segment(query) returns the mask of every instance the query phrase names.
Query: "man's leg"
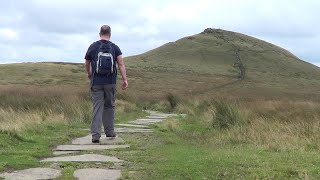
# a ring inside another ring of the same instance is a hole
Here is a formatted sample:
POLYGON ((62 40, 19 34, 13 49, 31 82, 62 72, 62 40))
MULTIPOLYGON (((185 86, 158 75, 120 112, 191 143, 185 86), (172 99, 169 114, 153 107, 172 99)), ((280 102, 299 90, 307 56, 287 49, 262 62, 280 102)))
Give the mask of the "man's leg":
POLYGON ((105 98, 103 116, 102 120, 104 127, 104 131, 107 137, 115 137, 114 128, 115 109, 115 101, 116 85, 111 84, 109 85, 105 85, 104 88, 105 98))
POLYGON ((103 86, 93 86, 91 90, 91 92, 93 103, 93 117, 91 127, 92 140, 99 140, 101 136, 101 125, 103 113, 104 105, 104 91, 103 86))

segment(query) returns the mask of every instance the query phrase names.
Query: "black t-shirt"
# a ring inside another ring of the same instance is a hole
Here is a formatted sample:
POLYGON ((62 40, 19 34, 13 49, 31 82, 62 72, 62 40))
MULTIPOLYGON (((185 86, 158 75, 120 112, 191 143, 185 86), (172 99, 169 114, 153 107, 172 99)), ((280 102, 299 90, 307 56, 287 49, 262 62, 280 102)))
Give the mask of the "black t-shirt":
MULTIPOLYGON (((121 55, 122 55, 122 53, 119 47, 115 44, 109 41, 103 40, 99 40, 99 41, 92 43, 89 47, 85 55, 85 59, 90 61, 94 61, 97 55, 97 52, 100 45, 100 43, 111 43, 111 45, 114 51, 113 55, 115 63, 116 61, 117 63, 117 57, 121 55)), ((112 84, 116 84, 117 74, 118 73, 115 73, 111 76, 99 74, 94 74, 93 76, 93 80, 92 85, 101 85, 112 84)), ((93 70, 93 67, 91 67, 92 68, 93 70)), ((92 66, 92 62, 91 65, 92 66)))

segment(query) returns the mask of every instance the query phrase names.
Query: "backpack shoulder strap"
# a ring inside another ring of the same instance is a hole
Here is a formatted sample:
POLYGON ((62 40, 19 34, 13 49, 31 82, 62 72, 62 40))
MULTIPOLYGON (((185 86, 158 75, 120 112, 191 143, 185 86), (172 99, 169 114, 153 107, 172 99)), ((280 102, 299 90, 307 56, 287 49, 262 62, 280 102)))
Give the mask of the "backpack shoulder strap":
POLYGON ((99 46, 100 49, 105 43, 104 43, 99 40, 98 42, 97 40, 97 42, 99 46))

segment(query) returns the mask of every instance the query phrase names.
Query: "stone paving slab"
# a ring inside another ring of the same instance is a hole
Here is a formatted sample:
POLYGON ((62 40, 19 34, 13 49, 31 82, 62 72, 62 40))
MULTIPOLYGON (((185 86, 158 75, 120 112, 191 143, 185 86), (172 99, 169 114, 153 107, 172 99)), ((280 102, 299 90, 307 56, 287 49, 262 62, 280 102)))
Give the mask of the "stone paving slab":
POLYGON ((118 159, 118 158, 110 156, 95 154, 84 154, 82 155, 72 156, 56 157, 44 159, 40 162, 121 162, 123 161, 118 159))
POLYGON ((138 128, 149 128, 149 126, 140 125, 130 124, 114 124, 117 126, 127 127, 138 128))
POLYGON ((164 120, 154 119, 138 119, 130 122, 131 123, 141 125, 150 125, 156 123, 161 122, 164 120))
MULTIPOLYGON (((124 144, 124 140, 121 138, 117 137, 113 138, 107 137, 102 136, 100 139, 100 143, 97 144, 105 145, 109 145, 124 144)), ((92 143, 92 135, 90 134, 84 137, 77 138, 72 141, 72 144, 79 145, 95 145, 98 143, 92 143)))
POLYGON ((56 149, 56 151, 80 151, 97 150, 102 150, 115 149, 128 148, 131 146, 127 145, 59 145, 56 149))
POLYGON ((156 116, 163 117, 167 117, 165 118, 172 116, 179 116, 176 114, 170 114, 156 113, 151 113, 150 116, 156 116))
POLYGON ((53 155, 59 156, 60 155, 70 154, 74 153, 78 153, 81 151, 55 151, 54 150, 53 155))
POLYGON ((142 119, 137 119, 134 121, 143 121, 156 122, 161 122, 165 120, 163 119, 158 119, 144 118, 140 118, 142 119))
POLYGON ((139 125, 151 125, 156 123, 156 122, 142 121, 132 121, 131 123, 139 125))
POLYGON ((90 168, 86 169, 80 169, 75 171, 74 173, 74 177, 79 180, 116 180, 120 178, 121 176, 121 171, 119 170, 101 169, 90 168), (93 176, 94 174, 94 178, 93 176))
POLYGON ((58 170, 50 168, 30 168, 32 169, 27 169, 19 171, 16 171, 12 173, 6 173, 0 174, 0 177, 3 178, 10 180, 36 180, 38 179, 45 180, 58 178, 61 174, 60 170, 58 170))
MULTIPOLYGON (((128 123, 130 123, 134 121, 134 120, 130 122, 127 123, 129 124, 116 124, 115 126, 119 126, 121 129, 121 127, 136 128, 143 128, 150 129, 150 127, 146 125, 131 124, 128 123)), ((88 129, 81 129, 79 130, 87 131, 91 131, 91 130, 87 128, 88 129)), ((102 135, 102 138, 106 136, 102 135)), ((117 128, 115 127, 115 132, 117 128)), ((100 130, 103 131, 103 129, 100 130)))
POLYGON ((187 115, 185 114, 173 114, 159 113, 151 113, 150 116, 160 116, 165 117, 176 116, 174 117, 178 116, 182 116, 184 117, 187 115))
POLYGON ((151 115, 149 116, 145 116, 149 119, 165 119, 168 117, 164 116, 157 116, 151 115))
POLYGON ((148 129, 132 128, 117 128, 116 131, 118 133, 152 133, 153 131, 152 129, 148 129))

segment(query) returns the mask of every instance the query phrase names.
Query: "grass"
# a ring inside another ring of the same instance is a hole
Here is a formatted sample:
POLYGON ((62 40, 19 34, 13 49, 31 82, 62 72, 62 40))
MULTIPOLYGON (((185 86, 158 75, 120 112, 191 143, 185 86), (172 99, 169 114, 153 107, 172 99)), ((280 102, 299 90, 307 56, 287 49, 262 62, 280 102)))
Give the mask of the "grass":
POLYGON ((149 149, 146 153, 153 157, 145 161, 150 164, 145 164, 145 169, 143 169, 142 175, 136 179, 147 177, 151 179, 257 179, 285 179, 300 178, 302 179, 309 178, 319 179, 319 167, 317 161, 320 157, 316 157, 317 152, 310 153, 290 152, 281 152, 277 153, 265 151, 265 149, 256 148, 248 146, 241 146, 237 148, 233 146, 222 145, 222 146, 208 148, 192 146, 186 142, 179 142, 179 141, 171 145, 167 145, 164 147, 158 146, 153 149, 149 149), (152 164, 156 161, 154 165, 152 164))
MULTIPOLYGON (((191 116, 187 123, 193 127, 195 126, 204 131, 203 136, 200 134, 200 138, 196 138, 196 141, 203 142, 214 142, 215 145, 219 145, 229 141, 235 142, 252 144, 256 146, 260 146, 274 150, 289 150, 293 149, 302 151, 311 148, 318 150, 318 139, 320 135, 319 116, 320 118, 320 104, 315 102, 279 101, 275 101, 269 100, 263 101, 237 102, 225 100, 222 107, 220 103, 199 102, 198 104, 181 105, 178 108, 180 112, 189 112, 191 116), (227 128, 221 128, 221 124, 223 127, 228 124, 227 128), (212 123, 217 124, 217 126, 211 126, 212 123)), ((180 125, 178 121, 168 125, 170 129, 187 138, 192 138, 193 134, 186 131, 179 131, 180 127, 184 127, 184 125, 180 125)), ((194 132, 198 131, 187 128, 194 132)))
POLYGON ((0 119, 1 121, 0 130, 11 131, 18 131, 31 124, 41 124, 45 122, 69 122, 73 121, 82 122, 89 122, 91 116, 90 99, 81 91, 74 88, 63 88, 28 86, 10 86, 6 87, 0 87, 2 93, 0 96, 1 100, 0 105, 0 119))
MULTIPOLYGON (((99 153, 113 155, 126 161, 123 165, 103 164, 59 163, 59 167, 63 167, 63 174, 61 179, 69 179, 72 175, 74 170, 83 167, 105 167, 121 169, 123 174, 123 179, 309 179, 319 179, 319 147, 320 126, 319 121, 320 113, 319 102, 308 100, 301 101, 293 100, 252 99, 248 98, 239 99, 219 97, 216 101, 196 99, 188 101, 181 99, 177 100, 176 94, 172 94, 170 99, 176 103, 173 108, 168 100, 156 101, 147 103, 137 104, 137 99, 121 93, 120 98, 117 102, 117 114, 116 122, 122 123, 147 115, 140 109, 145 108, 157 109, 167 111, 172 109, 176 112, 189 114, 186 118, 181 117, 173 118, 161 124, 154 126, 156 134, 134 135, 121 135, 127 143, 132 146, 128 149, 120 150, 100 151, 99 153)), ((78 130, 89 126, 91 107, 91 101, 85 89, 67 86, 59 87, 51 86, 47 87, 24 85, 14 85, 10 86, 2 86, 1 93, 0 114, 1 120, 0 147, 0 171, 10 171, 34 167, 49 167, 51 163, 39 163, 40 158, 52 156, 52 149, 58 144, 62 144, 74 138, 85 135, 89 132, 78 130)))
POLYGON ((41 166, 39 159, 45 157, 52 156, 52 150, 57 144, 64 143, 72 139, 72 138, 85 135, 84 132, 78 130, 81 127, 85 127, 85 124, 79 124, 49 123, 45 123, 45 124, 33 126, 29 126, 27 130, 22 131, 18 133, 16 132, 8 132, 2 131, 0 134, 1 138, 0 165, 0 171, 6 171, 14 169, 22 169, 41 166))
MULTIPOLYGON (((1 90, 0 115, 0 172, 41 166, 40 159, 45 157, 52 156, 52 150, 56 145, 65 143, 73 138, 83 136, 89 133, 80 129, 89 127, 91 120, 91 101, 85 89, 70 87, 49 87, 27 86, 16 86, 4 86, 0 87, 1 90)), ((137 105, 123 100, 118 100, 116 103, 117 108, 116 115, 116 123, 122 123, 145 115, 137 105)))
POLYGON ((75 86, 84 85, 86 84, 86 79, 84 66, 83 64, 53 63, 23 63, 17 64, 1 65, 0 78, 1 76, 0 83, 2 85, 22 84, 26 85, 64 85, 66 84, 75 86))
MULTIPOLYGON (((304 110, 309 109, 315 116, 309 119, 310 127, 308 135, 306 132, 306 127, 301 119, 299 118, 300 110, 290 113, 295 114, 291 119, 283 120, 280 114, 273 114, 273 118, 268 118, 257 120, 259 122, 251 122, 256 118, 260 116, 256 111, 247 110, 249 105, 253 105, 258 102, 252 102, 249 104, 228 102, 222 106, 228 111, 231 109, 238 112, 249 122, 238 126, 230 126, 227 128, 222 128, 210 125, 215 118, 211 111, 221 111, 221 104, 212 102, 211 107, 207 107, 207 103, 200 102, 197 106, 191 107, 194 114, 185 118, 181 117, 172 119, 161 124, 155 126, 157 133, 153 135, 136 135, 124 136, 125 140, 133 145, 129 152, 106 152, 106 154, 114 155, 133 163, 125 166, 126 177, 123 179, 318 179, 320 170, 319 161, 320 160, 318 143, 319 127, 314 125, 318 122, 319 112, 319 104, 307 102, 282 102, 266 101, 262 107, 259 107, 260 111, 269 111, 270 104, 278 104, 278 108, 282 108, 287 111, 293 107, 298 106, 304 110), (289 120, 297 123, 288 123, 289 120)), ((190 107, 181 107, 190 105, 180 105, 180 110, 181 111, 190 107)), ((223 114, 228 118, 229 114, 223 114)), ((193 100, 192 105, 196 104, 193 100)))
POLYGON ((215 105, 215 111, 213 111, 213 118, 212 122, 213 126, 218 128, 221 129, 229 128, 233 126, 241 126, 243 123, 243 118, 239 111, 234 107, 224 102, 216 102, 215 105))

